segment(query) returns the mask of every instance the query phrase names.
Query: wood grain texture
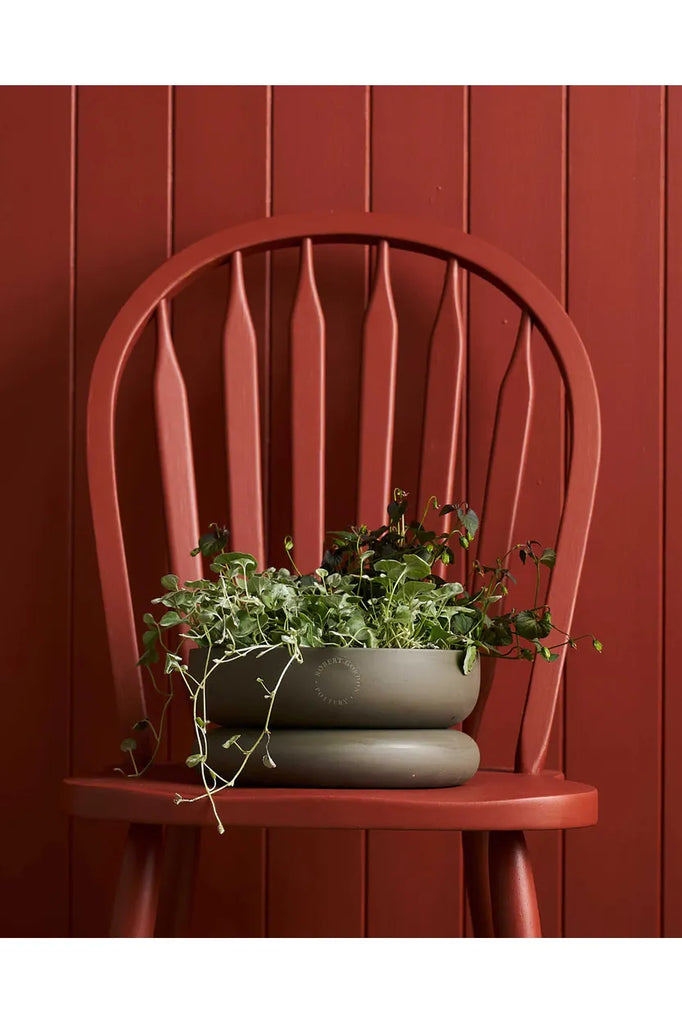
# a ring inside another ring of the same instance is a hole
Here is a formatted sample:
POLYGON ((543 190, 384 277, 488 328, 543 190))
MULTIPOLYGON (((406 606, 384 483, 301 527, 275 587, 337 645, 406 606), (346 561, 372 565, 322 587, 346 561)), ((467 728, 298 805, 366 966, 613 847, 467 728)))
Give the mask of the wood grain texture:
MULTIPOLYGON (((563 170, 564 156, 563 99, 561 87, 476 87, 471 88, 470 135, 470 231, 509 251, 531 269, 561 299, 563 286, 563 170)), ((469 339, 468 500, 476 510, 481 507, 497 394, 514 342, 520 311, 480 282, 470 282, 469 339)), ((527 478, 519 500, 515 540, 539 539, 548 547, 555 543, 563 482, 563 419, 562 390, 554 362, 541 339, 533 335, 531 350, 537 388, 534 427, 529 441, 527 478)), ((513 763, 509 724, 519 720, 528 678, 527 666, 504 664, 497 673, 479 739, 485 765, 513 763)), ((545 936, 561 935, 561 859, 560 836, 533 837, 530 841, 545 936)), ((511 597, 516 607, 532 607, 532 574, 511 567, 519 582, 511 597)), ((561 712, 559 708, 549 764, 561 768, 561 712)))
MULTIPOLYGON (((138 282, 165 258, 168 250, 168 138, 170 103, 169 90, 161 87, 85 87, 78 90, 75 403, 75 504, 74 621, 73 766, 76 771, 96 770, 105 761, 116 761, 121 738, 114 708, 110 666, 92 531, 85 462, 85 409, 93 361, 112 318, 138 282)), ((120 498, 134 596, 142 613, 159 587, 159 568, 167 565, 159 471, 154 430, 152 398, 156 332, 148 330, 131 360, 120 392, 117 439, 128 457, 120 478, 120 498), (139 516, 142 495, 146 522, 139 516)), ((106 936, 125 830, 118 826, 75 822, 72 856, 74 936, 106 936)))
MULTIPOLYGON (((372 88, 371 107, 371 210, 431 217, 458 228, 466 229, 467 203, 467 90, 462 87, 425 87, 384 86, 372 88)), ((460 835, 425 833, 419 837, 397 832, 370 835, 369 845, 367 921, 370 935, 429 935, 457 936, 462 934, 463 900, 460 835), (448 882, 439 882, 418 901, 397 899, 395 885, 422 875, 422 863, 448 867, 448 882)), ((394 252, 391 259, 392 281, 400 333, 397 372, 393 470, 393 485, 408 490, 413 503, 419 495, 420 452, 422 443, 429 344, 443 288, 443 266, 410 254, 394 252)), ((463 495, 466 469, 466 437, 461 433, 463 454, 454 479, 455 493, 437 495, 444 502, 463 495)))
POLYGON ((566 768, 570 777, 591 780, 600 790, 599 829, 566 837, 565 924, 567 936, 657 936, 660 927, 661 643, 662 330, 661 299, 662 124, 663 96, 656 87, 575 88, 569 91, 568 308, 589 349, 601 397, 604 426, 602 465, 596 510, 574 628, 579 633, 590 629, 604 641, 606 665, 584 652, 566 670, 566 768), (617 608, 618 624, 637 621, 636 632, 617 624, 608 609, 617 608), (646 547, 641 557, 634 554, 639 537, 646 547), (641 659, 645 636, 646 659, 641 659))
MULTIPOLYGON (((175 251, 216 230, 267 214, 270 208, 270 90, 264 86, 184 86, 174 89, 173 246, 175 251)), ((228 267, 208 274, 174 301, 173 332, 179 359, 187 384, 195 447, 195 464, 202 531, 214 521, 240 528, 231 522, 230 490, 226 472, 225 415, 221 348, 230 288, 228 267)), ((265 837, 263 829, 237 829, 220 837, 214 829, 202 830, 198 880, 190 934, 203 937, 259 937, 265 933, 265 837)), ((257 342, 261 434, 263 442, 261 472, 266 504, 268 464, 266 450, 269 413, 269 260, 258 255, 243 260, 244 285, 257 342)), ((186 750, 179 735, 172 750, 175 757, 184 758, 186 750)))
POLYGON ((682 570, 682 533, 678 525, 682 520, 682 489, 679 470, 682 465, 682 412, 678 398, 682 384, 682 296, 679 286, 682 276, 682 87, 672 86, 667 89, 667 155, 666 178, 667 220, 666 282, 665 441, 665 536, 664 541, 665 611, 664 626, 665 646, 663 717, 664 742, 662 880, 663 888, 662 935, 682 938, 682 760, 682 691, 677 683, 678 671, 675 637, 682 610, 682 602, 677 581, 682 570))
POLYGON ((0 236, 3 254, 0 287, 2 342, 0 346, 0 405, 6 460, 0 522, 5 549, 3 561, 5 579, 14 581, 20 610, 2 661, 5 695, 4 722, 25 723, 27 705, 40 706, 43 725, 35 756, 26 757, 26 733, 22 724, 7 728, 0 756, 4 780, 5 829, 12 840, 5 844, 0 882, 0 934, 5 937, 62 936, 68 935, 68 824, 58 810, 56 781, 69 767, 70 750, 71 456, 71 254, 72 94, 68 87, 0 87, 0 129, 4 154, 0 166, 0 236))
MULTIPOLYGON (((366 91, 363 87, 287 87, 273 89, 273 212, 364 210, 367 203, 367 124, 366 91)), ((366 282, 366 256, 362 249, 326 245, 314 254, 316 281, 326 325, 327 441, 325 476, 327 486, 325 514, 327 528, 343 529, 354 521, 356 505, 360 341, 366 282)), ((360 881, 364 872, 364 839, 360 833, 328 834, 300 830, 269 836, 268 934, 360 935, 363 929, 364 897, 360 881), (314 896, 322 890, 327 895, 323 902, 314 896)), ((288 326, 298 268, 297 252, 274 253, 272 260, 271 413, 269 564, 285 565, 284 537, 292 532, 291 503, 291 408, 289 379, 290 357, 288 326)))

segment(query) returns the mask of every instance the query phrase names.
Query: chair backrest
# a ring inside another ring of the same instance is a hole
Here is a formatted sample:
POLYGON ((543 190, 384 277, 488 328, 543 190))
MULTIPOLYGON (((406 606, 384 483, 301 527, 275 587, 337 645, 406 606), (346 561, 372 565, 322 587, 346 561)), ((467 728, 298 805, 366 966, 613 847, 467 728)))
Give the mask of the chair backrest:
MULTIPOLYGON (((203 570, 190 555, 200 531, 187 393, 171 336, 171 299, 199 276, 218 265, 229 264, 230 288, 223 336, 225 419, 231 501, 231 547, 254 553, 263 567, 265 552, 257 341, 244 282, 243 258, 257 252, 295 247, 300 251, 300 267, 290 321, 292 422, 291 426, 293 527, 297 565, 308 572, 321 562, 325 527, 345 525, 324 523, 325 465, 325 322, 316 284, 314 262, 317 249, 329 243, 376 246, 375 270, 363 327, 357 523, 382 523, 394 483, 391 477, 398 341, 398 325, 391 283, 391 255, 396 249, 420 254, 442 263, 442 293, 431 336, 421 446, 418 501, 421 509, 430 495, 452 500, 461 405, 466 383, 466 336, 460 277, 465 273, 483 278, 511 299, 520 310, 516 343, 497 398, 478 553, 502 554, 513 542, 535 404, 531 335, 533 327, 546 342, 564 381, 570 456, 556 545, 558 557, 547 596, 555 621, 570 630, 592 511, 600 454, 600 421, 596 387, 587 354, 572 322, 550 291, 517 260, 476 238, 439 224, 391 215, 360 213, 276 216, 227 229, 195 243, 166 261, 140 285, 115 318, 100 349, 92 375, 88 409, 88 470, 97 549, 118 707, 124 728, 146 716, 142 680, 136 665, 139 652, 118 498, 115 446, 115 404, 124 368, 147 323, 155 316, 158 342, 154 380, 155 415, 172 569, 181 579, 196 579, 203 570)), ((557 661, 533 666, 517 743, 516 769, 536 773, 544 764, 566 648, 557 661)), ((466 728, 476 733, 496 663, 487 658, 481 699, 466 728)))

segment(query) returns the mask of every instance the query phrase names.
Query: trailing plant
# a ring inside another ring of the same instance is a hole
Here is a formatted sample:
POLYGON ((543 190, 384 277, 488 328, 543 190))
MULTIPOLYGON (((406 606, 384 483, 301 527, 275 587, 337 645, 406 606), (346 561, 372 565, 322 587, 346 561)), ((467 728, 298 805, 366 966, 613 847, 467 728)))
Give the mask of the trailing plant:
MULTIPOLYGON (((213 523, 191 554, 211 558, 212 578, 182 582, 172 573, 160 579, 165 593, 151 602, 167 609, 157 618, 151 612, 144 616, 143 652, 139 664, 149 668, 163 657, 163 671, 170 682, 157 731, 149 720, 136 723, 132 730, 152 729, 156 743, 148 764, 139 769, 135 760, 136 739, 129 737, 120 745, 131 757, 134 775, 140 775, 153 760, 159 748, 165 714, 173 694, 176 674, 182 678, 191 702, 197 744, 185 764, 200 768, 205 789, 199 798, 210 799, 220 832, 224 831, 212 797, 222 789, 233 786, 257 749, 267 767, 276 768, 269 749, 270 722, 277 693, 292 661, 300 661, 305 647, 430 648, 463 651, 463 673, 470 673, 477 656, 554 661, 561 646, 575 647, 578 641, 553 625, 550 608, 539 603, 542 569, 553 569, 556 553, 534 541, 516 544, 491 566, 472 561, 470 586, 444 579, 443 570, 454 561, 453 545, 468 549, 479 527, 478 516, 464 501, 441 506, 431 497, 420 520, 407 520, 407 493, 397 489, 387 511, 387 523, 371 530, 365 525, 333 533, 320 567, 313 573, 301 574, 294 563, 292 538, 284 540, 291 567, 258 570, 256 559, 249 553, 227 551, 229 532, 213 523), (233 777, 224 778, 207 764, 207 744, 206 685, 214 669, 254 651, 258 657, 275 648, 285 648, 290 658, 274 685, 256 676, 253 684, 263 688, 267 703, 262 730, 251 747, 242 746, 240 734, 230 738, 224 746, 235 746, 244 757, 233 777), (508 596, 508 584, 516 582, 506 563, 515 551, 523 565, 533 565, 536 576, 535 598, 532 608, 494 613, 496 605, 508 596), (187 640, 209 650, 200 679, 192 675, 184 655, 187 640), (442 516, 453 514, 454 528, 439 533, 424 528, 427 515, 432 508, 442 516), (555 644, 548 643, 553 631, 562 637, 555 644)), ((601 643, 590 634, 594 648, 601 652, 601 643)), ((175 803, 188 801, 176 793, 175 803)))

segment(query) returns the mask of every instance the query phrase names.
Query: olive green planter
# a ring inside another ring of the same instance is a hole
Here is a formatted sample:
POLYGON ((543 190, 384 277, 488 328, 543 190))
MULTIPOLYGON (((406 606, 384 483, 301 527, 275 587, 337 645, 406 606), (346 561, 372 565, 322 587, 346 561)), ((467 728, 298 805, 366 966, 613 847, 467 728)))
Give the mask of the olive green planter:
MULTIPOLYGON (((456 729, 301 729, 282 730, 272 732, 269 744, 269 754, 276 767, 268 767, 264 764, 265 740, 251 754, 235 785, 319 788, 425 788, 457 786, 471 778, 479 767, 479 752, 475 741, 456 729)), ((234 734, 234 729, 219 728, 208 732, 208 749, 207 764, 227 780, 240 768, 244 756, 233 746, 226 748, 221 745, 234 734)), ((258 739, 259 730, 240 730, 240 744, 248 748, 258 739)))
MULTIPOLYGON (((473 738, 450 727, 464 720, 475 706, 481 682, 478 660, 466 677, 462 672, 463 652, 448 651, 327 647, 302 649, 303 663, 291 662, 275 695, 270 724, 269 754, 276 767, 267 767, 263 759, 266 752, 264 738, 250 756, 236 785, 359 788, 423 788, 457 786, 473 776, 479 767, 479 750, 473 738)), ((227 780, 239 770, 244 757, 237 747, 222 745, 237 733, 244 750, 252 746, 264 726, 269 704, 266 690, 273 691, 290 658, 281 648, 260 655, 254 651, 214 668, 206 682, 206 705, 200 700, 197 711, 209 720, 207 765, 227 780)), ((195 678, 202 679, 208 651, 201 647, 190 653, 189 669, 195 678)), ((211 660, 221 653, 215 647, 210 654, 211 660)))
MULTIPOLYGON (((448 727, 463 721, 473 709, 479 693, 480 673, 478 660, 467 677, 462 674, 463 651, 326 647, 302 649, 303 663, 291 662, 277 693, 270 722, 271 728, 431 729, 448 727)), ((265 689, 257 680, 260 676, 269 690, 274 688, 290 656, 279 647, 260 656, 251 653, 215 668, 208 679, 206 687, 206 713, 209 721, 225 726, 262 727, 267 709, 265 689)), ((190 653, 189 668, 195 678, 202 679, 207 652, 204 647, 190 653)), ((219 653, 214 648, 211 659, 219 653)))

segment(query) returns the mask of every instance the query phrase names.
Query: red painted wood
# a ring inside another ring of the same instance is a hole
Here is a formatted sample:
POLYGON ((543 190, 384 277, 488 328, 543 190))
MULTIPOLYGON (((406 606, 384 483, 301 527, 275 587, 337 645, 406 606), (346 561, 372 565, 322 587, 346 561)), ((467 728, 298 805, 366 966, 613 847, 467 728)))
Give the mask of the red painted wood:
MULTIPOLYGON (((589 785, 570 781, 551 771, 530 775, 506 771, 480 771, 461 787, 423 790, 237 789, 217 794, 214 799, 225 826, 258 825, 294 830, 311 827, 337 829, 488 830, 495 829, 525 830, 587 827, 597 821, 597 791, 589 785)), ((205 826, 215 822, 207 800, 174 805, 173 796, 177 792, 190 797, 204 791, 189 768, 183 766, 158 764, 140 779, 129 779, 115 773, 66 779, 62 791, 63 805, 72 813, 89 817, 205 826)), ((345 867, 352 872, 353 864, 345 867)))
POLYGON ((461 899, 459 866, 460 850, 460 834, 450 832, 373 830, 368 833, 367 868, 367 936, 373 938, 455 938, 461 936, 461 899))
MULTIPOLYGON (((368 210, 368 168, 369 164, 367 90, 363 87, 328 86, 310 87, 286 86, 273 89, 272 134, 272 211, 277 214, 368 210)), ((345 246, 327 245, 315 248, 315 270, 317 287, 326 322, 327 448, 325 475, 327 486, 325 517, 328 528, 342 528, 352 523, 357 511, 358 399, 360 383, 360 336, 366 300, 367 257, 363 250, 354 251, 345 246)), ((272 564, 285 564, 284 537, 292 533, 290 424, 291 420, 289 320, 299 267, 296 251, 273 255, 271 370, 272 445, 270 452, 270 487, 269 558, 272 564)))
MULTIPOLYGON (((275 214, 368 209, 369 121, 366 87, 277 87, 273 91, 272 142, 272 209, 275 214)), ((366 298, 367 258, 364 250, 332 245, 315 246, 316 282, 326 323, 326 388, 325 527, 341 529, 352 524, 357 510, 358 412, 360 380, 360 339, 366 298)), ((292 934, 306 933, 337 935, 342 921, 347 933, 361 933, 364 899, 359 880, 364 870, 364 840, 357 834, 323 836, 300 832, 269 845, 270 870, 268 892, 270 924, 288 921, 292 934), (305 893, 312 876, 327 895, 324 903, 294 894, 305 893), (338 885, 342 875, 357 879, 352 893, 338 885), (277 883, 286 875, 286 885, 277 883)), ((293 532, 292 505, 290 342, 288 323, 299 269, 296 251, 272 255, 271 410, 269 564, 288 565, 283 538, 293 532)))
POLYGON ((667 937, 682 937, 682 813, 682 751, 678 738, 682 733, 682 693, 677 683, 676 625, 682 613, 681 600, 677 583, 682 567, 682 533, 678 525, 682 520, 682 489, 677 467, 682 466, 682 444, 681 411, 678 397, 682 383, 682 351, 676 341, 682 333, 682 298, 678 284, 682 277, 682 90, 678 85, 667 88, 667 153, 666 176, 667 226, 666 272, 666 351, 665 374, 666 413, 665 434, 665 529, 663 566, 665 575, 664 632, 665 673, 662 713, 664 739, 662 878, 663 889, 662 934, 667 937))
POLYGON ((364 859, 356 855, 356 846, 364 847, 364 832, 347 828, 331 831, 310 825, 317 824, 318 815, 304 817, 305 829, 282 827, 268 829, 268 909, 267 934, 269 938, 361 938, 364 932, 363 915, 358 913, 358 901, 364 898, 364 859), (330 848, 334 857, 334 891, 330 890, 330 848), (296 863, 290 860, 293 851, 297 857, 296 863))
MULTIPOLYGON (((372 209, 377 212, 400 213, 430 218, 463 230, 467 230, 468 96, 467 87, 380 87, 372 88, 371 134, 372 138, 372 209)), ((368 891, 368 921, 389 924, 399 934, 407 935, 416 929, 422 934, 461 935, 462 880, 459 834, 425 834, 419 839, 399 833, 370 836, 370 864, 371 884, 368 891), (390 880, 395 874, 405 880, 418 876, 423 856, 435 864, 450 865, 447 892, 439 885, 435 896, 425 894, 417 909, 414 901, 396 901, 390 880)), ((443 267, 413 255, 392 250, 392 277, 400 329, 394 432, 393 483, 409 491, 412 502, 419 499, 421 454, 424 444, 422 417, 426 395, 429 342, 434 326, 434 314, 443 292, 443 267)), ((462 396, 460 447, 452 493, 433 487, 441 502, 466 496, 466 394, 462 396)), ((461 272, 463 328, 466 333, 467 275, 461 272)), ((464 559, 458 556, 452 568, 452 579, 461 578, 464 559)), ((446 455, 440 470, 448 471, 446 455)))
MULTIPOLYGON (((565 137, 565 100, 561 87, 475 87, 471 88, 470 125, 470 230, 512 253, 540 277, 560 301, 564 301, 565 137)), ((520 311, 488 288, 472 280, 470 292, 470 374, 468 438, 468 500, 480 512, 498 389, 513 346, 520 311)), ((535 331, 531 343, 536 382, 535 415, 528 456, 529 471, 520 498, 517 521, 518 540, 536 539, 554 547, 563 493, 564 433, 563 389, 553 359, 535 331)), ((485 763, 512 764, 515 754, 509 722, 519 722, 528 681, 528 665, 500 665, 479 738, 485 763)), ((545 935, 561 935, 562 899, 562 857, 560 836, 548 835, 530 837, 545 935)), ((534 598, 532 572, 522 571, 519 561, 512 601, 518 608, 534 598)), ((559 704, 549 756, 551 766, 562 767, 562 708, 559 704)))
MULTIPOLYGON (((481 505, 481 524, 476 547, 476 559, 483 565, 496 565, 496 559, 510 550, 515 541, 519 506, 527 465, 535 400, 535 392, 531 351, 532 321, 527 311, 523 311, 520 317, 516 341, 499 389, 495 413, 484 495, 481 505)), ((495 660, 484 664, 481 676, 481 689, 476 707, 463 727, 473 738, 477 738, 485 709, 493 685, 497 666, 495 660)), ((500 602, 500 611, 504 610, 505 602, 500 602)))
MULTIPOLYGON (((166 517, 172 569, 182 582, 202 577, 203 573, 201 556, 192 557, 190 553, 195 546, 200 532, 196 494, 192 439, 186 388, 177 359, 171 335, 169 303, 163 299, 156 312, 158 345, 154 382, 155 408, 166 517)), ((106 457, 95 445, 92 450, 94 459, 105 463, 106 457)))
POLYGON ((489 864, 495 938, 538 938, 542 936, 536 893, 531 863, 523 832, 491 832, 489 843, 489 864))
POLYGON ((72 128, 72 96, 69 87, 0 87, 0 125, 4 149, 0 167, 0 216, 3 258, 0 276, 0 309, 3 339, 0 348, 0 383, 5 462, 0 528, 4 544, 3 575, 15 592, 18 610, 3 657, 4 701, 3 720, 18 724, 6 729, 0 757, 5 784, 3 826, 6 833, 0 876, 0 934, 7 937, 66 936, 69 928, 69 830, 56 805, 55 780, 70 768, 70 717, 71 485, 70 481, 73 341, 71 332, 72 128), (35 753, 27 756, 26 705, 41 707, 35 753), (26 542, 27 538, 48 538, 49 558, 40 543, 26 542))
POLYGON ((600 391, 605 430, 597 512, 575 622, 576 631, 594 630, 606 646, 603 663, 586 652, 568 666, 566 684, 566 768, 575 778, 590 778, 601 790, 600 828, 582 837, 566 837, 566 935, 571 936, 657 936, 660 928, 661 641, 662 411, 663 324, 661 299, 662 263, 662 91, 657 87, 578 87, 569 90, 568 298, 570 312, 588 344, 600 391), (637 621, 636 631, 620 624, 637 621), (622 552, 634 552, 625 563, 622 552))
MULTIPOLYGON (((84 407, 91 362, 111 315, 168 246, 168 165, 160 156, 173 132, 176 248, 218 228, 266 213, 267 88, 175 88, 174 125, 169 125, 164 89, 80 89, 77 210, 78 228, 75 533, 77 662, 73 756, 80 771, 92 769, 119 743, 91 530, 84 466, 84 407)), ((64 186, 68 130, 55 89, 0 89, 6 157, 2 164, 3 228, 12 252, 0 288, 6 337, 2 356, 8 416, 15 402, 25 425, 14 441, 10 475, 15 501, 3 510, 11 538, 50 508, 51 559, 42 572, 54 571, 43 637, 53 652, 68 640, 62 619, 68 560, 60 500, 68 394, 63 359, 67 331, 64 307, 55 297, 64 280, 64 186), (58 333, 31 363, 31 388, 49 376, 50 385, 25 420, 23 360, 54 329, 58 333), (49 471, 35 472, 49 452, 49 471)), ((652 256, 644 225, 653 210, 651 176, 661 141, 650 129, 645 103, 622 101, 629 89, 604 92, 592 114, 599 125, 586 135, 578 123, 572 147, 582 167, 571 202, 573 229, 584 239, 573 270, 593 276, 581 326, 591 351, 603 353, 599 376, 617 374, 604 416, 611 447, 609 477, 596 508, 597 524, 625 550, 630 539, 612 530, 616 508, 623 508, 623 490, 610 497, 612 481, 625 472, 637 493, 652 495, 650 476, 660 455, 651 431, 650 380, 637 390, 623 377, 635 346, 650 352, 651 317, 660 302, 660 283, 651 286, 652 256), (617 451, 632 437, 632 421, 651 462, 632 473, 617 451), (616 213, 608 198, 614 182, 628 185, 626 206, 616 213), (621 295, 610 271, 624 259, 629 283, 621 295), (625 139, 637 140, 635 159, 623 152, 625 139), (607 250, 598 236, 607 210, 607 250), (612 309, 624 309, 622 322, 614 323, 612 309)), ((557 295, 560 284, 561 169, 557 157, 561 115, 554 90, 473 89, 471 199, 474 230, 528 261, 557 295)), ((462 88, 375 88, 372 127, 374 209, 419 213, 462 226, 452 210, 462 197, 462 88)), ((567 723, 568 750, 591 759, 581 777, 595 779, 591 764, 632 761, 605 718, 604 707, 626 706, 626 720, 644 717, 636 751, 649 749, 653 716, 665 713, 664 926, 673 935, 678 923, 677 704, 672 643, 668 644, 665 703, 659 708, 656 687, 630 691, 640 683, 611 656, 621 628, 614 624, 606 656, 576 653, 568 690, 579 702, 567 723)), ((567 916, 575 934, 607 934, 613 919, 626 934, 649 933, 652 918, 642 908, 642 891, 651 907, 651 818, 661 794, 655 774, 646 771, 631 810, 609 797, 603 843, 587 857, 588 834, 568 838, 573 860, 567 884, 567 916), (603 884, 605 866, 621 861, 624 846, 629 864, 603 884)), ((365 149, 362 91, 297 89, 295 103, 280 98, 279 170, 294 208, 353 208, 367 171, 354 156, 365 149), (312 157, 317 161, 312 177, 300 171, 312 157), (333 166, 341 169, 331 194, 333 166)), ((227 269, 173 303, 173 333, 192 415, 202 527, 211 519, 230 520, 225 478, 214 471, 224 432, 221 374, 215 372, 228 290, 227 269)), ((343 465, 327 484, 337 508, 328 523, 350 522, 356 503, 356 442, 341 446, 356 411, 364 268, 340 262, 329 274, 316 260, 320 293, 328 319, 346 315, 347 337, 328 337, 328 434, 343 465)), ((402 330, 397 382, 396 481, 416 491, 419 437, 415 441, 410 407, 422 402, 430 321, 415 331, 423 307, 432 318, 442 277, 426 291, 399 264, 411 255, 393 252, 393 285, 402 330)), ((251 934, 253 902, 244 889, 259 889, 252 869, 257 843, 239 859, 239 884, 226 914, 233 871, 227 852, 249 829, 220 838, 209 828, 204 833, 195 926, 199 935, 236 920, 236 934, 251 934), (216 852, 213 871, 206 850, 216 852)), ((121 480, 125 522, 140 514, 140 487, 145 489, 145 522, 160 517, 160 477, 156 480, 151 395, 154 354, 153 324, 137 365, 129 367, 132 390, 118 425, 130 449, 145 445, 130 479, 121 480)), ((77 934, 104 934, 124 829, 93 822, 74 822, 78 858, 73 864, 77 934)), ((61 928, 60 883, 38 890, 67 850, 45 828, 15 862, 7 852, 8 912, 17 933, 61 928), (17 904, 29 856, 40 862, 32 880, 36 898, 17 904)), ((676 150, 673 101, 669 153, 667 420, 667 622, 675 624, 676 422, 676 150)), ((133 585, 140 598, 156 593, 166 554, 150 534, 131 538, 133 585)), ((40 734, 42 765, 67 743, 66 729, 47 729, 65 708, 55 675, 35 672, 36 693, 49 714, 40 734)), ((265 256, 245 259, 246 286, 258 337, 262 389, 267 385, 265 256)), ((542 448, 533 451, 534 483, 521 505, 532 513, 555 460, 547 424, 542 448)), ((27 553, 9 546, 9 571, 23 581, 22 607, 37 600, 25 573, 27 553)), ((48 793, 44 779, 28 799, 11 804, 29 836, 39 795, 48 793)), ((513 339, 509 335, 491 384, 486 424, 491 427, 495 394, 513 339)), ((532 847, 545 934, 551 934, 543 885, 543 860, 532 847)), ((510 677, 489 706, 483 735, 497 742, 494 700, 516 689, 510 677)), ((21 653, 21 672, 42 661, 40 643, 21 653)), ((603 613, 603 601, 584 612, 577 613, 590 628, 603 613)), ((652 591, 644 555, 635 586, 652 591)), ((502 714, 499 735, 510 763, 513 752, 502 714)), ((561 891, 555 885, 552 915, 560 919, 561 891)), ((547 763, 559 764, 560 744, 555 741, 547 763)), ((285 329, 296 269, 281 317, 285 329)), ((550 833, 529 836, 532 841, 559 843, 550 833)), ((539 379, 542 347, 533 337, 539 379)), ((646 519, 655 524, 658 511, 646 506, 646 519)), ((619 595, 629 593, 627 581, 619 581, 619 595)), ((546 395, 537 395, 540 416, 546 395)), ((434 842, 457 840, 443 833, 434 842)))
MULTIPOLYGON (((271 88, 263 86, 182 86, 174 88, 173 244, 176 251, 211 232, 271 212, 270 179, 271 88)), ((234 520, 226 478, 224 383, 221 371, 223 330, 230 287, 228 267, 216 270, 177 297, 173 304, 173 335, 187 385, 195 448, 195 464, 202 530, 214 521, 229 525, 238 540, 243 525, 234 520)), ((261 829, 241 829, 220 837, 214 830, 204 830, 191 934, 204 937, 263 936, 265 917, 265 836, 261 829)), ((257 340, 262 443, 261 478, 267 507, 270 337, 269 333, 270 255, 250 256, 243 261, 244 283, 257 340)), ((170 752, 177 758, 185 757, 186 743, 173 735, 170 752)), ((251 546, 247 536, 243 545, 248 551, 251 546)))
POLYGON ((135 823, 129 826, 112 915, 110 938, 150 938, 154 936, 159 890, 163 833, 161 826, 135 823))
POLYGON ((325 324, 315 281, 312 242, 306 238, 302 242, 298 283, 291 316, 291 352, 292 464, 294 561, 301 573, 312 572, 319 566, 323 556, 325 479, 324 474, 325 444, 325 324))
POLYGON ((494 938, 489 871, 489 832, 465 832, 462 836, 462 843, 465 883, 467 896, 467 903, 471 920, 471 929, 474 936, 480 938, 494 938))
MULTIPOLYGON (((430 343, 420 473, 419 496, 417 509, 420 515, 431 497, 436 496, 442 503, 454 497, 455 470, 465 376, 466 344, 461 296, 460 274, 456 261, 450 260, 447 266, 441 300, 430 343)), ((441 518, 441 532, 450 528, 450 516, 441 518)))
MULTIPOLYGON (((144 282, 121 311, 106 336, 93 373, 90 407, 89 450, 110 452, 109 473, 92 464, 93 506, 105 573, 105 599, 123 624, 130 609, 111 601, 126 588, 125 564, 112 556, 117 546, 102 544, 102 537, 115 536, 120 526, 107 505, 115 505, 111 458, 111 425, 117 380, 156 303, 177 290, 179 282, 191 280, 199 267, 207 267, 242 247, 240 238, 249 238, 251 249, 267 242, 276 246, 282 238, 334 237, 334 225, 351 241, 395 237, 397 244, 440 253, 445 261, 456 256, 512 293, 519 304, 532 303, 534 317, 543 325, 571 389, 572 426, 576 439, 566 506, 571 511, 570 528, 560 530, 560 549, 568 555, 565 568, 556 573, 549 594, 557 593, 553 606, 565 612, 564 622, 569 623, 591 510, 598 451, 599 423, 592 376, 581 342, 564 313, 540 282, 504 254, 458 232, 441 230, 406 219, 367 214, 357 217, 298 217, 259 222, 217 235, 171 258, 144 282), (590 436, 592 444, 579 445, 590 436)), ((529 771, 541 771, 558 681, 558 672, 529 690, 528 710, 520 738, 520 765, 529 771), (523 758, 532 758, 527 768, 523 758)), ((523 316, 518 352, 527 351, 530 326, 523 316)), ((513 359, 510 381, 517 362, 513 359)))
POLYGON ((261 474, 261 449, 257 341, 245 291, 241 252, 237 251, 232 258, 230 295, 224 333, 224 366, 228 468, 231 495, 239 497, 231 501, 231 549, 254 554, 261 569, 265 569, 263 514, 263 492, 261 474))
POLYGON ((374 282, 365 319, 363 334, 363 366, 360 411, 360 445, 357 520, 371 529, 385 521, 387 506, 392 497, 391 475, 398 339, 398 327, 390 280, 390 260, 388 243, 380 242, 374 282))
MULTIPOLYGON (((161 87, 84 87, 77 90, 77 118, 75 348, 74 614, 73 766, 76 771, 96 770, 119 756, 118 745, 129 728, 134 707, 127 712, 123 735, 114 700, 111 665, 101 599, 86 471, 86 405, 93 361, 112 317, 136 285, 168 252, 168 168, 169 90, 161 87)), ((139 599, 137 627, 167 563, 163 525, 163 511, 152 403, 155 350, 154 329, 149 328, 122 387, 117 427, 122 448, 128 455, 119 482, 132 584, 139 599), (144 493, 145 520, 140 515, 140 496, 144 493)), ((74 936, 106 936, 125 830, 118 826, 74 823, 72 858, 74 936)))
POLYGON ((159 885, 159 896, 155 927, 155 937, 188 937, 199 865, 200 830, 194 827, 184 828, 169 825, 165 829, 161 875, 159 885))

